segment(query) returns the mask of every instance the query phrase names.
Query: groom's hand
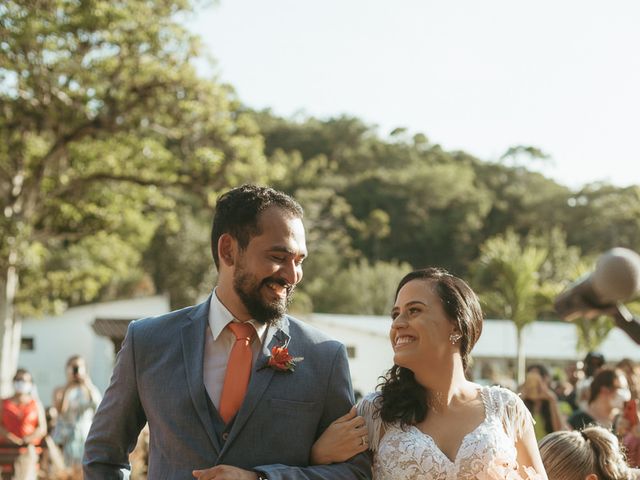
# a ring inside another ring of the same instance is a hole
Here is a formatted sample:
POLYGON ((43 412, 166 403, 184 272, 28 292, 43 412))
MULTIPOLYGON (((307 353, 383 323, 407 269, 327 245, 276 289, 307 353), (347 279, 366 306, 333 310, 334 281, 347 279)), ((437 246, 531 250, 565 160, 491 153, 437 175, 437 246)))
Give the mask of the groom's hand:
POLYGON ((195 478, 201 480, 257 480, 258 478, 256 472, 244 470, 236 467, 226 465, 219 465, 208 469, 200 470, 194 470, 192 473, 195 478))

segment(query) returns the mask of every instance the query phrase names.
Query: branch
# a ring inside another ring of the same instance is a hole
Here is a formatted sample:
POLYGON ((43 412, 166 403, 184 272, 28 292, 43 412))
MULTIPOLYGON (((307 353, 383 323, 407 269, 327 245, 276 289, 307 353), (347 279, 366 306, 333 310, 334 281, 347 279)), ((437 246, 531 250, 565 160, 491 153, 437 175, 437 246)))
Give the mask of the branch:
POLYGON ((151 186, 168 187, 175 186, 190 187, 193 185, 188 181, 165 181, 157 179, 146 179, 132 175, 118 175, 102 172, 74 179, 63 188, 59 188, 51 192, 48 196, 60 198, 76 193, 97 182, 102 181, 110 181, 126 183, 130 183, 142 186, 151 186))

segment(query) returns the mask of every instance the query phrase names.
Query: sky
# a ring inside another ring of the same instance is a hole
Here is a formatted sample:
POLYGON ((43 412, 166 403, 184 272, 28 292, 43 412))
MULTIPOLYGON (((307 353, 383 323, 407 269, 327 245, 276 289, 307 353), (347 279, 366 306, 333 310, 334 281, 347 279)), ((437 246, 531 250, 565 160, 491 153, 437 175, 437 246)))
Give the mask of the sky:
POLYGON ((411 134, 420 132, 447 150, 464 150, 483 160, 496 161, 512 145, 532 145, 549 155, 550 160, 526 165, 575 190, 590 182, 607 182, 622 187, 640 183, 640 80, 640 1, 552 0, 529 2, 513 0, 322 0, 219 0, 217 4, 199 12, 188 27, 201 35, 215 60, 218 79, 231 84, 244 104, 256 109, 269 108, 278 115, 303 118, 307 115, 326 118, 347 114, 371 124, 383 138, 395 127, 406 127, 411 134))

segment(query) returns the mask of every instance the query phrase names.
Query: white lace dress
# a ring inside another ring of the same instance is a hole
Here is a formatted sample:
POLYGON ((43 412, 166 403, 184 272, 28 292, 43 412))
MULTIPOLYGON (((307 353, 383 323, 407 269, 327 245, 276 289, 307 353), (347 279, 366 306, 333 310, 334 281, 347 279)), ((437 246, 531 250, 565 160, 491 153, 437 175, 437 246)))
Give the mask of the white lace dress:
POLYGON ((358 406, 359 414, 365 418, 369 432, 369 445, 374 454, 373 480, 473 480, 482 476, 482 472, 494 461, 498 459, 515 463, 517 454, 515 446, 516 440, 532 423, 532 418, 525 406, 518 396, 509 390, 499 387, 479 387, 485 410, 485 419, 480 425, 464 437, 453 462, 440 450, 432 438, 414 426, 406 427, 403 431, 398 424, 383 424, 377 413, 377 403, 380 393, 371 393, 364 397, 358 406))

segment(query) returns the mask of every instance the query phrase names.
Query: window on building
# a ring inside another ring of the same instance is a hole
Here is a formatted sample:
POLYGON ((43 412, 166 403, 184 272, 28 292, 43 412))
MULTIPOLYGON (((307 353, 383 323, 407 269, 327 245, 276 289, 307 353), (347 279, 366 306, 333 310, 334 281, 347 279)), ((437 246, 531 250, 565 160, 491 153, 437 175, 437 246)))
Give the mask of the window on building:
POLYGON ((23 351, 33 351, 34 349, 34 338, 32 337, 22 337, 21 340, 20 350, 23 351))
POLYGON ((351 345, 346 346, 346 347, 348 358, 355 358, 356 356, 356 346, 352 345, 351 345))

